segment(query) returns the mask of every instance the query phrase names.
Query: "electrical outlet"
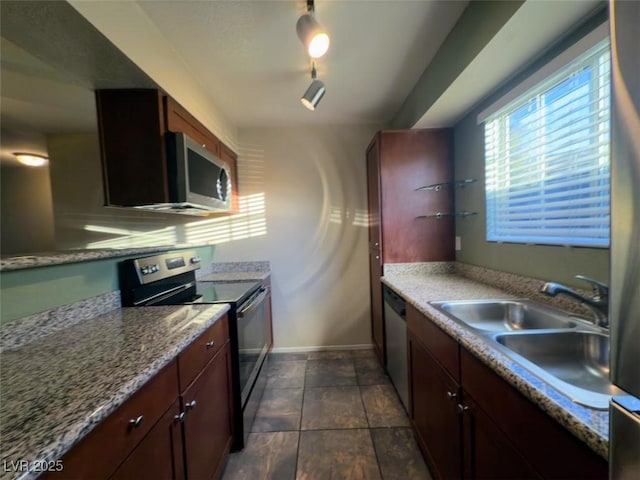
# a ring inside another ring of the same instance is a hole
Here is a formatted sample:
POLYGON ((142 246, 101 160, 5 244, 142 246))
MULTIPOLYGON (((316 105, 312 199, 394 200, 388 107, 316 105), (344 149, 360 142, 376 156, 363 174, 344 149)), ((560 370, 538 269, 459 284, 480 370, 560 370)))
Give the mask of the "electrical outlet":
POLYGON ((461 238, 460 236, 456 236, 455 239, 455 249, 456 251, 460 251, 462 249, 461 244, 461 238))

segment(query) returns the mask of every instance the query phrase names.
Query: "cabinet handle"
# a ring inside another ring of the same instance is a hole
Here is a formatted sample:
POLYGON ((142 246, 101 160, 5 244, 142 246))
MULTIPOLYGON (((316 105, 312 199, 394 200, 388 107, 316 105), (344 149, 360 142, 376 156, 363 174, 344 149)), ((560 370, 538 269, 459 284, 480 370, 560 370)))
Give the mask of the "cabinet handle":
POLYGON ((196 406, 196 402, 197 401, 193 400, 192 401, 186 404, 186 407, 193 410, 196 406))
POLYGON ((460 404, 457 405, 459 413, 463 414, 470 409, 468 408, 470 407, 460 404))
POLYGON ((205 344, 206 348, 209 349, 213 348, 215 346, 215 342, 214 341, 210 341, 205 344))
POLYGON ((176 415, 175 415, 174 419, 178 422, 183 422, 185 417, 185 412, 180 412, 180 414, 176 415))
POLYGON ((455 399, 457 397, 457 393, 448 391, 446 393, 448 398, 451 399, 455 399))
POLYGON ((375 257, 376 260, 379 260, 380 258, 377 254, 375 257))
POLYGON ((375 246, 378 247, 379 246, 379 242, 375 242, 375 246))
POLYGON ((136 428, 140 426, 142 424, 143 420, 143 415, 141 415, 137 417, 137 418, 129 420, 128 424, 130 428, 136 428))

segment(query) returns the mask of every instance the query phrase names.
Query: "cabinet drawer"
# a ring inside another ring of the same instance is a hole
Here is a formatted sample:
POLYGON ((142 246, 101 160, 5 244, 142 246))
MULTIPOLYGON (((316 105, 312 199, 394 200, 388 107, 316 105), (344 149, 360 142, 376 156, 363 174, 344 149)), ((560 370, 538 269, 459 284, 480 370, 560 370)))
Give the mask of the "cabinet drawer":
POLYGON ((182 352, 178 356, 178 361, 180 392, 184 391, 225 343, 229 337, 228 322, 228 316, 226 314, 211 326, 193 342, 182 352))
POLYGON ((407 327, 428 349, 433 356, 447 371, 455 381, 460 382, 460 373, 459 346, 457 342, 450 337, 430 320, 411 305, 407 303, 407 327))
POLYGON ((165 413, 178 396, 178 375, 176 362, 174 360, 150 380, 122 405, 68 452, 62 459, 64 470, 58 473, 45 474, 45 478, 68 479, 103 479, 108 478, 165 413), (137 420, 137 425, 131 424, 137 420))
POLYGON ((608 463, 546 414, 514 388, 466 350, 462 348, 461 357, 461 367, 464 389, 506 435, 513 444, 544 478, 582 479, 599 478, 608 478, 608 463))

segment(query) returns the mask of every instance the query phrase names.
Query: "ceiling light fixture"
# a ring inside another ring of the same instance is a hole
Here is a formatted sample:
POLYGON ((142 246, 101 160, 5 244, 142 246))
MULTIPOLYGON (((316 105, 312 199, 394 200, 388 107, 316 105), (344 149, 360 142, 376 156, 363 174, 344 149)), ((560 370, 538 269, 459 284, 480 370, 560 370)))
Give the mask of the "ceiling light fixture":
POLYGON ((320 58, 327 52, 330 42, 329 36, 323 27, 319 24, 315 18, 315 13, 314 0, 307 0, 307 13, 302 15, 297 22, 296 29, 299 37, 309 55, 313 58, 320 58))
POLYGON ((21 164, 33 167, 40 167, 45 165, 48 163, 48 159, 46 156, 38 154, 18 152, 14 152, 13 154, 21 164))
POLYGON ((316 107, 326 92, 326 88, 323 82, 317 79, 316 78, 316 73, 315 64, 312 65, 311 76, 312 80, 311 84, 308 88, 304 94, 301 99, 302 104, 307 108, 312 111, 314 111, 316 107))

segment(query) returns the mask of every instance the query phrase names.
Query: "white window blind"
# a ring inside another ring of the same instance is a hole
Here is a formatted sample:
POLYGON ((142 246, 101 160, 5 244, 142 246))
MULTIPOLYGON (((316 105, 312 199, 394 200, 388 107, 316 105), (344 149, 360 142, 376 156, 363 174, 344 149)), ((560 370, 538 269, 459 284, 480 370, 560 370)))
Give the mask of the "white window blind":
POLYGON ((568 65, 485 119, 485 157, 487 220, 487 240, 492 241, 601 247, 609 246, 610 203, 609 128, 610 53, 608 39, 585 52, 568 65))

